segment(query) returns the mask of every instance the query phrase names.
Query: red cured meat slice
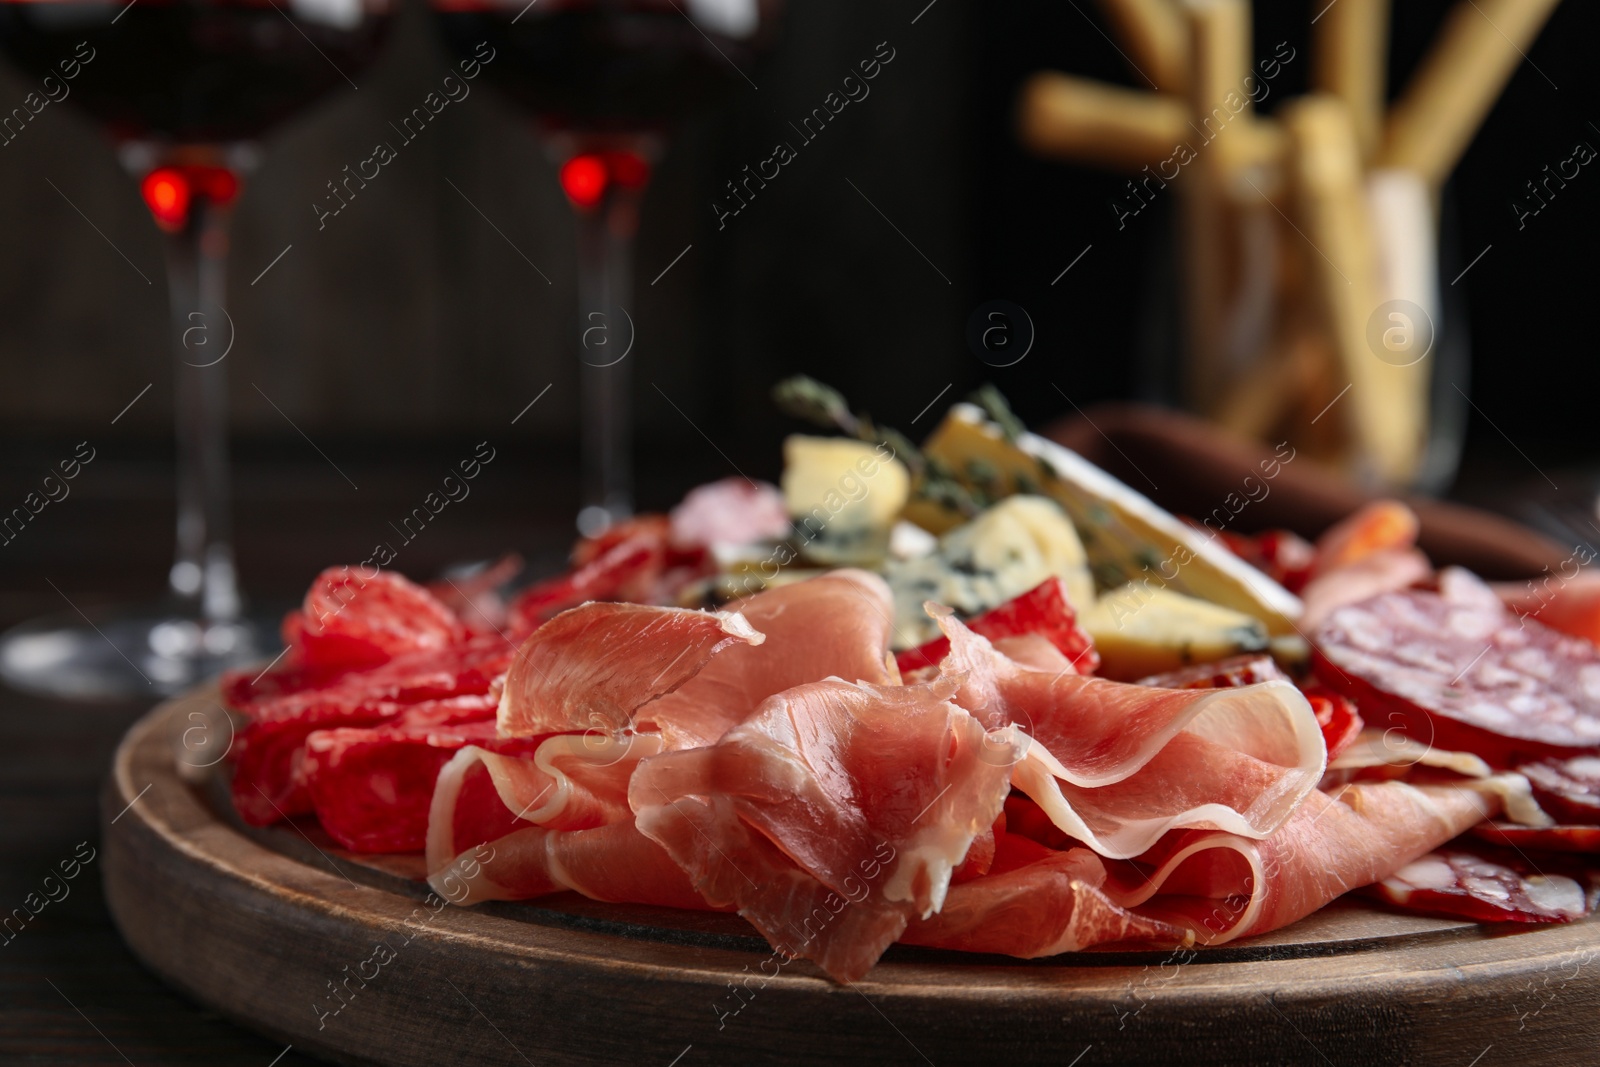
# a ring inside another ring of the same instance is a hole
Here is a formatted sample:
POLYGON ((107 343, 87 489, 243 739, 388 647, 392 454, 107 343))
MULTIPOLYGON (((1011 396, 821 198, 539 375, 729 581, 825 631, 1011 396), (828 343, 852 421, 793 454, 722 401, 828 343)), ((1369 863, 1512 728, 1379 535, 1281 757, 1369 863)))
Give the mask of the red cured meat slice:
POLYGON ((944 911, 912 925, 903 939, 913 943, 1033 958, 1123 940, 1215 945, 1284 927, 1351 889, 1389 875, 1496 809, 1496 797, 1472 789, 1387 782, 1352 785, 1335 798, 1314 791, 1289 821, 1264 840, 1254 841, 1217 831, 1170 834, 1138 863, 1108 862, 1083 847, 1057 851, 1018 835, 1002 833, 990 874, 951 888, 944 911))
POLYGON ((780 951, 813 959, 835 978, 848 982, 865 973, 913 915, 929 915, 943 904, 952 873, 1001 811, 1016 745, 1009 730, 992 739, 968 713, 947 701, 954 685, 874 687, 827 680, 797 687, 769 699, 757 713, 707 748, 670 751, 642 761, 629 784, 629 796, 641 831, 663 846, 711 905, 733 905, 780 951))
POLYGON ((1302 796, 1313 790, 1325 767, 1325 746, 1310 707, 1294 686, 1282 681, 1226 690, 1165 690, 1056 672, 1036 671, 1013 662, 946 612, 934 612, 953 645, 941 668, 958 687, 957 702, 990 728, 1015 724, 1030 741, 1012 770, 1012 783, 1029 796, 1061 831, 1102 854, 1123 859, 1141 853, 1166 831, 1187 827, 1224 829, 1251 837, 1265 836, 1287 819, 1302 796))
POLYGON ((507 673, 499 719, 501 733, 516 736, 598 729, 617 732, 631 725, 633 713, 649 701, 677 689, 699 672, 719 652, 737 643, 759 645, 765 638, 739 614, 626 604, 592 603, 567 611, 545 624, 522 644, 507 673))
POLYGON ((511 553, 493 564, 459 577, 444 577, 427 584, 426 589, 459 618, 469 633, 478 636, 502 631, 508 623, 508 607, 501 590, 521 573, 525 563, 519 555, 511 553))
POLYGON ((468 745, 479 745, 495 753, 532 756, 538 740, 497 738, 495 731, 494 704, 483 697, 412 705, 387 724, 371 728, 346 728, 314 731, 307 736, 299 767, 320 823, 336 841, 355 852, 418 852, 424 848, 431 800, 438 772, 455 752, 468 745))
POLYGON ((1280 669, 1270 655, 1263 653, 1247 653, 1219 661, 1196 664, 1139 679, 1135 684, 1150 687, 1176 689, 1208 689, 1238 687, 1270 681, 1290 681, 1289 676, 1280 669))
MULTIPOLYGON (((430 884, 456 904, 470 904, 485 900, 528 899, 570 889, 593 899, 705 910, 709 907, 680 869, 659 845, 640 834, 624 804, 621 816, 609 822, 566 828, 530 825, 543 793, 550 791, 550 779, 525 758, 498 757, 471 746, 456 754, 440 773, 430 813, 427 858, 430 884), (526 803, 522 797, 542 779, 546 785, 526 803)), ((591 763, 599 771, 611 770, 615 791, 624 794, 636 760, 603 753, 591 763)), ((556 804, 570 814, 573 806, 556 804)))
POLYGON ((1492 599, 1478 596, 1459 579, 1439 593, 1416 590, 1384 594, 1337 610, 1314 636, 1316 674, 1325 685, 1352 699, 1374 725, 1399 728, 1422 741, 1450 749, 1474 752, 1496 766, 1513 766, 1518 755, 1540 757, 1592 748, 1600 741, 1600 650, 1588 642, 1556 633, 1533 620, 1518 620, 1492 599))
POLYGON ((1291 531, 1278 529, 1265 531, 1256 535, 1242 535, 1222 530, 1222 541, 1233 553, 1252 565, 1292 593, 1299 594, 1309 578, 1317 551, 1311 543, 1291 531))
POLYGON ((430 593, 397 573, 378 571, 369 578, 346 566, 326 569, 311 584, 296 623, 288 627, 301 664, 340 667, 363 667, 383 663, 402 653, 437 650, 464 639, 467 631, 459 619, 430 593))
POLYGON ((391 701, 336 698, 298 701, 295 716, 255 720, 238 732, 230 756, 235 764, 231 792, 235 807, 247 823, 266 826, 288 817, 311 812, 315 806, 307 781, 303 756, 308 736, 319 730, 370 726, 407 717, 415 726, 443 726, 462 722, 481 721, 494 715, 494 703, 481 695, 415 704, 403 704, 391 701))
POLYGON ((893 600, 885 582, 877 576, 860 570, 843 569, 801 582, 770 589, 739 602, 740 613, 768 639, 760 645, 736 644, 717 654, 701 672, 676 691, 647 704, 637 716, 639 728, 659 730, 669 749, 713 744, 729 729, 744 721, 768 698, 793 687, 831 677, 882 685, 893 682, 886 665, 893 622, 893 600))
POLYGON ((1300 620, 1301 627, 1308 631, 1320 625, 1334 612, 1347 605, 1361 602, 1378 595, 1407 588, 1431 578, 1433 569, 1426 556, 1417 549, 1395 549, 1383 551, 1320 574, 1307 583, 1301 592, 1303 605, 1300 620))
POLYGON ((1172 835, 1141 859, 1141 866, 1117 865, 1107 892, 1124 907, 1137 907, 1142 914, 1189 928, 1201 944, 1222 944, 1240 937, 1277 930, 1315 911, 1349 890, 1381 880, 1499 810, 1499 796, 1477 784, 1413 786, 1402 781, 1354 783, 1330 795, 1314 790, 1296 810, 1292 818, 1265 840, 1255 841, 1216 832, 1172 835))
POLYGON ((901 940, 907 944, 1036 958, 1113 942, 1140 941, 1171 945, 1189 942, 1190 934, 1183 927, 1142 916, 1118 905, 1103 890, 1107 870, 1097 855, 1081 847, 1059 852, 1025 838, 1001 834, 993 871, 986 877, 952 887, 940 913, 911 923, 901 940))
MULTIPOLYGON (((1100 662, 1089 635, 1079 624, 1064 581, 1054 576, 1031 590, 968 620, 966 624, 972 631, 992 640, 1027 634, 1039 634, 1048 639, 1071 663, 1077 674, 1093 674, 1100 662)), ((903 674, 938 664, 949 651, 949 639, 942 636, 920 646, 897 654, 897 665, 903 674)))
POLYGON ((1563 760, 1553 759, 1518 766, 1517 771, 1527 777, 1541 806, 1556 819, 1581 824, 1600 824, 1600 754, 1588 754, 1563 760))
POLYGON ((1364 726, 1364 722, 1351 701, 1336 693, 1307 688, 1305 695, 1312 708, 1322 732, 1328 757, 1331 761, 1342 753, 1358 738, 1364 726))
POLYGON ((1600 825, 1559 825, 1535 828, 1507 822, 1490 822, 1474 827, 1472 831, 1475 836, 1496 845, 1524 850, 1537 850, 1555 852, 1600 853, 1600 825))
POLYGON ((1363 892, 1407 910, 1465 918, 1480 922, 1567 922, 1581 917, 1588 912, 1583 886, 1563 875, 1545 875, 1522 870, 1450 847, 1420 857, 1363 892))
POLYGON ((639 537, 612 544, 606 551, 563 574, 536 584, 523 591, 513 603, 509 612, 509 623, 514 633, 523 634, 532 633, 547 619, 562 611, 587 601, 614 599, 625 585, 658 567, 663 550, 659 540, 647 537, 639 537))
POLYGON ((360 672, 345 672, 322 684, 298 684, 304 677, 293 667, 286 674, 295 681, 281 685, 279 670, 262 675, 258 683, 235 684, 228 707, 258 721, 317 720, 319 716, 338 713, 328 709, 364 707, 384 703, 412 704, 424 701, 486 694, 493 680, 506 672, 517 649, 498 635, 472 638, 443 650, 406 654, 380 666, 360 672))
MULTIPOLYGON (((1213 663, 1198 664, 1141 679, 1135 684, 1152 687, 1205 689, 1239 687, 1270 681, 1290 681, 1269 655, 1256 653, 1242 655, 1213 663)), ((1333 759, 1348 747, 1360 733, 1363 723, 1353 704, 1346 699, 1319 686, 1303 689, 1321 729, 1329 759, 1333 759)))

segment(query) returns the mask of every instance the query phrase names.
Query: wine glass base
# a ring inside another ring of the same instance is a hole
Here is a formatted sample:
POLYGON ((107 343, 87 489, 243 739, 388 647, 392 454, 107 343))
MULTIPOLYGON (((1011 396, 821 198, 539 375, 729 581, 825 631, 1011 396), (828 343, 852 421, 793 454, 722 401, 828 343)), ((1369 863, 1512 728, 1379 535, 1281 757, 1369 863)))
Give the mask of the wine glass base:
POLYGON ((282 649, 276 619, 249 616, 233 622, 207 624, 151 606, 78 615, 66 612, 29 621, 0 634, 0 678, 16 689, 43 696, 76 700, 112 700, 171 696, 186 690, 224 670, 267 661, 282 649))

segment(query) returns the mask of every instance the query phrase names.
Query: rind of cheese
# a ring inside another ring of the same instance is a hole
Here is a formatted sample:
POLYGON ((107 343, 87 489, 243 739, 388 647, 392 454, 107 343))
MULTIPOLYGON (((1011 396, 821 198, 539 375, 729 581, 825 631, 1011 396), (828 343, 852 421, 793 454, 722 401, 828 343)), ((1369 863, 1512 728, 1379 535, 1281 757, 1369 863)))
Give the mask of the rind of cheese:
POLYGON ((1002 500, 967 523, 943 534, 935 552, 912 560, 891 560, 884 569, 896 601, 896 641, 898 647, 911 647, 938 636, 939 631, 923 610, 924 601, 933 600, 969 617, 999 605, 1053 577, 1063 577, 1075 606, 1091 604, 1095 598, 1085 550, 1071 522, 1057 503, 1040 496, 1018 495, 1002 500))
POLYGON ((1098 673, 1106 677, 1129 681, 1196 663, 1211 662, 1242 653, 1266 649, 1270 640, 1262 622, 1244 613, 1158 587, 1142 587, 1131 584, 1106 593, 1078 618, 1091 637, 1103 663, 1098 673))
POLYGON ((1013 444, 975 406, 957 404, 922 448, 967 482, 975 464, 994 474, 1001 492, 1037 492, 1055 500, 1068 512, 1083 542, 1093 573, 1105 587, 1148 580, 1184 594, 1240 611, 1262 622, 1272 636, 1292 634, 1301 611, 1300 599, 1236 556, 1210 534, 1192 528, 1145 497, 1075 453, 1037 435, 1024 434, 1013 444))

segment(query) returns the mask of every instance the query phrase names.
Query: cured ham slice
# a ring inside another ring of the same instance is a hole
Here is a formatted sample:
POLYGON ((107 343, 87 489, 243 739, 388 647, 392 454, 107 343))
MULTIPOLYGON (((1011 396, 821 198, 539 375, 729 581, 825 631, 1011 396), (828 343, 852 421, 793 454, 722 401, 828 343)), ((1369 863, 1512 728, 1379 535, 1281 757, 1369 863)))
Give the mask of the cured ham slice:
POLYGON ((1031 797, 1061 830, 1106 857, 1129 858, 1147 850, 1166 831, 1188 827, 1223 829, 1252 837, 1265 837, 1287 819, 1300 799, 1314 789, 1325 768, 1321 731, 1307 701, 1291 684, 1279 681, 1233 689, 1165 690, 1028 668, 1009 659, 942 609, 932 609, 952 646, 941 668, 959 687, 956 701, 989 727, 1015 724, 1030 740, 1012 773, 1013 784, 1031 797))
POLYGON ((901 939, 905 943, 940 948, 1004 954, 1024 958, 1039 958, 1113 942, 1135 941, 1187 945, 1193 936, 1183 927, 1142 916, 1119 905, 1103 890, 1108 874, 1100 858, 1084 847, 1057 851, 1020 836, 1001 834, 990 875, 950 889, 943 909, 936 915, 913 921, 901 939))
MULTIPOLYGON (((1250 653, 1207 664, 1199 664, 1140 679, 1136 684, 1161 688, 1186 688, 1203 689, 1240 687, 1274 680, 1289 681, 1288 677, 1268 654, 1250 653)), ((1352 702, 1319 686, 1302 687, 1321 729, 1329 758, 1334 758, 1353 742, 1362 729, 1363 723, 1352 702)))
POLYGON ((637 717, 638 728, 658 730, 670 749, 714 744, 730 728, 745 720, 768 698, 788 689, 830 677, 882 685, 895 681, 886 664, 893 621, 893 600, 885 581, 862 570, 843 569, 801 582, 769 589, 740 602, 740 612, 752 627, 767 637, 764 644, 733 645, 718 653, 702 671, 676 691, 648 704, 637 717))
POLYGON ((637 708, 678 688, 704 668, 714 655, 738 642, 757 646, 766 638, 737 613, 719 613, 629 604, 592 603, 561 613, 530 636, 518 651, 507 673, 498 720, 500 732, 508 737, 587 730, 619 731, 628 727, 637 708))
POLYGON ((1417 549, 1408 548, 1384 550, 1322 573, 1310 580, 1301 592, 1304 607, 1300 617, 1301 626, 1308 631, 1320 625, 1340 608, 1383 594, 1401 590, 1427 580, 1434 572, 1426 556, 1417 549))
POLYGON ((1499 810, 1499 794, 1479 784, 1414 786, 1402 781, 1354 783, 1330 795, 1312 791, 1281 828, 1261 842, 1219 832, 1175 836, 1141 861, 1154 864, 1154 870, 1118 870, 1115 899, 1150 916, 1191 929, 1200 944, 1218 944, 1284 927, 1350 890, 1381 880, 1499 810))
POLYGON ((1017 742, 1009 729, 990 737, 972 716, 948 700, 956 688, 950 681, 907 687, 859 685, 835 680, 801 685, 774 696, 710 747, 665 752, 640 763, 628 788, 640 831, 661 844, 713 906, 733 905, 782 952, 811 958, 837 979, 850 982, 866 972, 914 915, 928 916, 942 907, 952 873, 1002 810, 1017 742))
POLYGON ((429 874, 429 884, 454 904, 468 905, 488 900, 518 900, 535 898, 563 891, 573 891, 594 900, 643 904, 691 910, 710 910, 682 872, 659 845, 639 833, 631 821, 576 831, 560 831, 530 826, 489 842, 490 859, 481 860, 482 849, 465 852, 451 863, 429 874))
POLYGON ((627 784, 639 759, 660 749, 656 738, 588 739, 573 734, 544 739, 533 758, 500 756, 477 747, 463 748, 440 771, 430 811, 426 858, 431 884, 455 904, 470 904, 485 900, 529 899, 569 889, 595 899, 703 909, 707 906, 684 874, 658 845, 638 833, 626 804, 627 784))
POLYGON ((1248 840, 1232 834, 1191 832, 1171 835, 1136 864, 1108 862, 1083 847, 1058 851, 1009 833, 1001 836, 991 874, 951 889, 943 913, 913 924, 903 939, 910 943, 1035 958, 1125 939, 1215 945, 1285 927, 1348 891, 1388 877, 1499 808, 1494 791, 1462 786, 1415 786, 1393 781, 1350 785, 1333 797, 1314 791, 1288 822, 1263 841, 1248 840))
POLYGON ((1532 872, 1525 864, 1500 863, 1472 853, 1452 848, 1426 854, 1364 891, 1369 895, 1412 911, 1453 916, 1481 922, 1567 922, 1583 917, 1589 911, 1583 886, 1570 877, 1532 872))

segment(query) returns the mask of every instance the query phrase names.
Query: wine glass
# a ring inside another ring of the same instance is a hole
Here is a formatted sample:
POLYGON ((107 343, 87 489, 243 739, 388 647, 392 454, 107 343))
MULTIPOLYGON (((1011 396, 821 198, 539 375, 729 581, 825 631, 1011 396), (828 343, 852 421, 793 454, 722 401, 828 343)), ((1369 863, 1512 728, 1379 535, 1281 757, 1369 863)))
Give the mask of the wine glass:
POLYGON ((226 356, 233 330, 224 302, 230 215, 257 154, 256 141, 266 130, 333 90, 355 87, 351 78, 370 60, 388 29, 389 0, 0 0, 0 50, 52 99, 70 100, 109 132, 156 223, 164 234, 176 363, 177 541, 167 604, 87 613, 77 610, 22 624, 0 639, 0 675, 17 687, 58 696, 97 698, 175 693, 228 666, 255 661, 278 646, 273 623, 243 614, 231 550, 226 408, 226 356))
POLYGON ((738 88, 754 89, 750 74, 757 51, 770 42, 779 2, 769 0, 431 0, 442 37, 454 51, 483 61, 482 77, 531 115, 577 220, 582 457, 579 531, 589 537, 632 514, 629 354, 635 337, 631 305, 632 253, 640 203, 674 120, 738 88))

